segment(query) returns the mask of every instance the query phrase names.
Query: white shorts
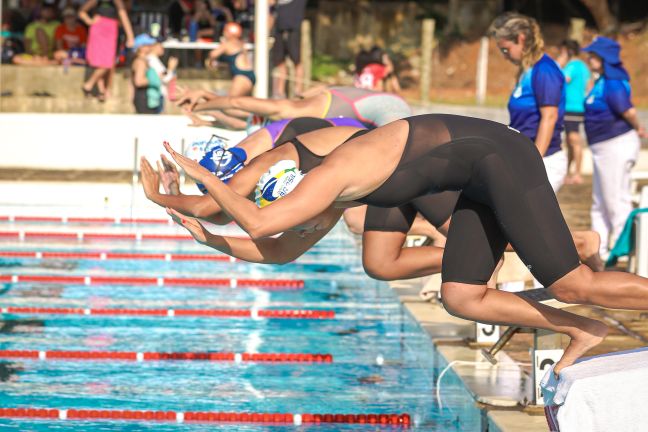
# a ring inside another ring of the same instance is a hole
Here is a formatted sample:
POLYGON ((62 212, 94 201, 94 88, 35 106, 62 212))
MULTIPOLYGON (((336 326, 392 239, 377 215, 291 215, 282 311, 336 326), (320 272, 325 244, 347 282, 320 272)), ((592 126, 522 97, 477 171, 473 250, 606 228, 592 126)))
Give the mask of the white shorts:
POLYGON ((562 187, 568 168, 566 151, 561 150, 551 155, 543 158, 543 160, 548 177, 550 183, 555 194, 562 187))

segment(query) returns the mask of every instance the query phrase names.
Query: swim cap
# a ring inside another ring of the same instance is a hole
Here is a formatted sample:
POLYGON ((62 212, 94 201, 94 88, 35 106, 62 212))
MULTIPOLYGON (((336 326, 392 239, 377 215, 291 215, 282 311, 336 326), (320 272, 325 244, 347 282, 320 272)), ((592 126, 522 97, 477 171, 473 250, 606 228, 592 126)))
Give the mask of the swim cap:
POLYGON ((299 169, 297 169, 295 161, 291 160, 282 160, 273 165, 266 173, 262 175, 257 185, 255 192, 255 200, 258 207, 262 208, 268 205, 291 192, 300 182, 304 176, 299 169))
POLYGON ((191 143, 191 145, 185 150, 184 155, 188 158, 195 161, 200 161, 204 157, 207 152, 215 147, 226 147, 227 145, 225 141, 218 137, 214 135, 211 139, 207 140, 197 140, 191 143))
POLYGON ((235 37, 240 38, 242 35, 242 29, 241 25, 235 22, 229 22, 224 26, 223 30, 223 34, 227 36, 235 37))
MULTIPOLYGON (((234 174, 244 167, 244 163, 247 158, 247 154, 244 149, 236 147, 228 149, 219 146, 215 146, 206 152, 199 162, 200 164, 214 174, 221 180, 227 184, 234 174)), ((202 193, 207 193, 206 188, 201 184, 196 184, 202 193)))

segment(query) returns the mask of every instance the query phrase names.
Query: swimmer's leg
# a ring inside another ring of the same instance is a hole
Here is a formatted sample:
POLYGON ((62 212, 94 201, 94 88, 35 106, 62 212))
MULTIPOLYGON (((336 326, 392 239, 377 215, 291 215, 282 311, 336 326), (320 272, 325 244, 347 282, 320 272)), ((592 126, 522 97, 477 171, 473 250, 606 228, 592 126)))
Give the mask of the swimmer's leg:
POLYGON ((352 207, 345 209, 343 214, 343 218, 349 230, 354 234, 359 235, 363 233, 364 229, 365 216, 367 211, 367 205, 352 207))
POLYGON ((488 289, 486 285, 502 254, 506 245, 506 239, 492 210, 461 195, 453 215, 443 259, 443 270, 442 299, 449 312, 460 317, 484 323, 539 328, 566 334, 573 340, 566 350, 562 360, 557 364, 556 372, 571 363, 589 349, 601 342, 607 333, 607 326, 603 323, 544 305, 508 292, 488 289))

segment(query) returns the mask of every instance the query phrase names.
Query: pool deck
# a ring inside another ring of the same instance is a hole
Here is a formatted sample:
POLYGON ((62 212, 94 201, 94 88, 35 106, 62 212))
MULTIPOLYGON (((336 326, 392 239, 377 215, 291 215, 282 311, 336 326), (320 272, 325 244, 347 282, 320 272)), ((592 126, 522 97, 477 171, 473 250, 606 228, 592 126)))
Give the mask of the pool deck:
MULTIPOLYGON (((481 431, 498 432, 545 432, 549 430, 542 408, 526 406, 531 396, 533 385, 531 381, 530 352, 534 337, 530 334, 516 334, 497 356, 499 368, 491 365, 480 353, 481 347, 470 341, 475 335, 475 324, 449 315, 437 301, 427 302, 419 298, 419 291, 424 285, 440 286, 440 277, 434 277, 392 282, 391 286, 404 306, 421 325, 448 363, 455 361, 471 362, 472 364, 461 363, 453 365, 453 369, 461 379, 484 413, 481 431)), ((610 333, 603 343, 589 351, 586 355, 595 355, 640 347, 648 345, 648 312, 606 309, 586 306, 571 306, 565 310, 601 320, 610 326, 610 333)), ((589 225, 589 211, 591 192, 591 183, 589 177, 584 185, 565 186, 558 196, 567 221, 572 229, 586 229, 589 225)), ((509 265, 500 274, 505 273, 504 279, 515 280, 518 270, 509 265)), ((563 348, 568 342, 568 338, 562 337, 563 348)))

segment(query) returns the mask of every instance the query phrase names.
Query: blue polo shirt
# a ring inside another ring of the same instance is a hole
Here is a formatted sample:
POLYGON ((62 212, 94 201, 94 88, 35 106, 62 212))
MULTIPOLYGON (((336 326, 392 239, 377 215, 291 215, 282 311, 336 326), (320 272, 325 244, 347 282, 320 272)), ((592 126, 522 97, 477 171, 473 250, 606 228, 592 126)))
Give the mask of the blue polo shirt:
POLYGON ((585 130, 589 144, 595 144, 599 142, 613 138, 632 130, 632 126, 623 118, 622 113, 633 107, 630 97, 630 85, 627 80, 607 79, 602 75, 595 83, 594 86, 588 95, 585 102, 585 130))
POLYGON ((510 126, 535 141, 541 117, 539 108, 545 106, 558 106, 558 116, 550 144, 544 156, 549 156, 561 149, 561 133, 563 129, 563 124, 565 109, 565 82, 564 75, 555 61, 545 54, 535 65, 523 73, 509 100, 508 107, 510 118, 510 126))

